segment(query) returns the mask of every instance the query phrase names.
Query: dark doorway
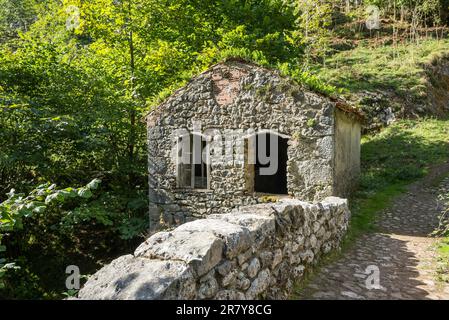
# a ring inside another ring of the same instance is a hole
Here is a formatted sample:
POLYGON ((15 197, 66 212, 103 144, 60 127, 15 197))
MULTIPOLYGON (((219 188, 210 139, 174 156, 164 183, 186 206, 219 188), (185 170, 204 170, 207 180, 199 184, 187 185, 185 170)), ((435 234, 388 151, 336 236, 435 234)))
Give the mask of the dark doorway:
POLYGON ((256 135, 256 161, 254 174, 255 178, 254 191, 257 192, 273 194, 287 194, 287 157, 288 139, 285 139, 277 135, 266 133, 256 135), (263 156, 263 145, 265 145, 266 155, 271 161, 278 161, 277 170, 272 174, 267 175, 265 170, 262 168, 269 168, 270 165, 263 156), (272 153, 276 152, 276 148, 271 145, 270 140, 277 144, 277 155, 272 153), (260 159, 259 149, 262 151, 262 159, 260 159))

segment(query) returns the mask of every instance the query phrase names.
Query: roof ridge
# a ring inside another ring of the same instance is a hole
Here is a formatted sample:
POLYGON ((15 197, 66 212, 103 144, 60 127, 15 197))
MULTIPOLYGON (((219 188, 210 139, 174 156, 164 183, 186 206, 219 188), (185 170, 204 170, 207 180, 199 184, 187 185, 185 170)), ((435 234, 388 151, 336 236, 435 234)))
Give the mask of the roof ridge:
POLYGON ((272 68, 258 64, 256 62, 240 57, 234 56, 232 57, 228 57, 210 66, 205 70, 190 78, 186 84, 172 92, 169 96, 160 103, 152 108, 151 110, 146 113, 143 119, 147 119, 148 116, 159 110, 161 106, 168 102, 172 97, 176 95, 181 91, 186 89, 188 85, 205 74, 211 71, 218 66, 222 65, 226 65, 230 62, 235 62, 247 65, 247 66, 254 67, 273 73, 278 76, 285 79, 293 80, 293 83, 298 86, 304 91, 308 91, 326 98, 335 103, 335 106, 339 109, 347 113, 350 113, 355 115, 359 121, 363 122, 364 118, 363 114, 356 108, 340 97, 333 96, 324 94, 310 89, 305 88, 303 84, 299 83, 294 79, 290 76, 281 74, 280 69, 272 68))

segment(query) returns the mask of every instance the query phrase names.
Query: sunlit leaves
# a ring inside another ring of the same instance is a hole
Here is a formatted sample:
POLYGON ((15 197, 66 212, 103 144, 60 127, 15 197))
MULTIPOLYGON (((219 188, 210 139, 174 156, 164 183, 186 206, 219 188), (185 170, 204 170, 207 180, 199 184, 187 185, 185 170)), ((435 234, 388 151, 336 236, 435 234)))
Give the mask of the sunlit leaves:
MULTIPOLYGON (((94 179, 84 187, 78 188, 66 188, 58 191, 56 184, 41 184, 27 195, 15 193, 15 190, 11 190, 8 195, 8 199, 0 204, 0 253, 6 251, 6 246, 1 244, 2 237, 7 233, 15 232, 23 228, 23 220, 31 218, 36 215, 42 215, 52 208, 59 208, 63 211, 61 207, 65 202, 78 196, 82 199, 87 199, 93 196, 92 190, 97 189, 102 180, 94 179)), ((13 264, 4 264, 5 260, 0 263, 0 284, 1 282, 1 275, 5 273, 8 268, 13 267, 13 264)))
POLYGON ((91 181, 91 182, 87 184, 86 188, 92 190, 93 190, 97 189, 99 185, 101 182, 101 180, 99 179, 95 179, 91 181))

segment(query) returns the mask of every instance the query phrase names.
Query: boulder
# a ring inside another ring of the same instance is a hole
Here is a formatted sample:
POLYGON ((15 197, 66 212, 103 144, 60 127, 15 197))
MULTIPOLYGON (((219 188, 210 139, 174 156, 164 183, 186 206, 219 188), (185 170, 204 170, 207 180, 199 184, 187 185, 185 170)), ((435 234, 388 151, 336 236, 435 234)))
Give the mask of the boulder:
POLYGON ((152 259, 171 260, 180 260, 191 266, 198 276, 204 275, 217 265, 221 261, 223 253, 224 245, 223 241, 211 232, 195 232, 179 231, 177 230, 173 232, 162 232, 154 235, 138 247, 135 252, 135 257, 143 257, 152 259))
POLYGON ((144 258, 136 258, 131 255, 125 255, 116 259, 91 276, 78 294, 78 299, 101 300, 144 300, 167 299, 193 299, 196 297, 195 290, 195 280, 191 271, 187 264, 179 261, 165 261, 151 260, 144 258))
POLYGON ((203 219, 184 224, 177 228, 177 232, 183 231, 186 232, 210 232, 224 241, 225 245, 225 253, 228 258, 232 259, 240 252, 250 247, 251 242, 249 230, 241 226, 224 221, 222 221, 215 219, 203 219))

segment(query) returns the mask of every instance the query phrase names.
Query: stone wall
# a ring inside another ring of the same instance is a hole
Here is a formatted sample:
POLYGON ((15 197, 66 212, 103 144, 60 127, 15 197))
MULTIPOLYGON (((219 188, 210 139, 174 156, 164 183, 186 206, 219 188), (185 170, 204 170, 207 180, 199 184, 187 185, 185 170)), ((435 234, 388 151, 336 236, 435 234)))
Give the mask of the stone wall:
POLYGON ((173 158, 173 133, 180 128, 185 128, 192 132, 194 122, 201 123, 201 130, 217 129, 226 136, 229 130, 272 130, 288 136, 287 187, 289 196, 308 201, 318 201, 335 194, 333 190, 334 184, 334 130, 335 104, 326 97, 306 90, 287 78, 281 77, 277 72, 256 66, 233 61, 216 65, 194 79, 185 87, 179 90, 147 116, 148 127, 150 210, 151 224, 155 230, 161 223, 166 226, 178 225, 216 212, 225 213, 232 208, 258 203, 258 197, 248 185, 248 168, 232 158, 223 163, 216 164, 212 163, 210 170, 210 188, 206 190, 195 190, 179 187, 177 175, 177 165, 173 158))
POLYGON ((361 126, 359 122, 351 120, 346 113, 337 110, 335 120, 336 124, 335 129, 335 157, 334 180, 334 194, 340 196, 348 197, 358 184, 361 167, 360 157, 361 151, 360 139, 361 141, 361 126))
POLYGON ((138 247, 133 255, 127 255, 120 257, 91 276, 79 293, 79 299, 287 299, 294 284, 300 281, 306 270, 318 260, 321 255, 338 248, 341 240, 347 228, 350 215, 346 200, 334 197, 330 197, 317 204, 288 199, 277 202, 244 207, 226 214, 214 214, 202 219, 187 223, 169 232, 156 233, 138 247))

